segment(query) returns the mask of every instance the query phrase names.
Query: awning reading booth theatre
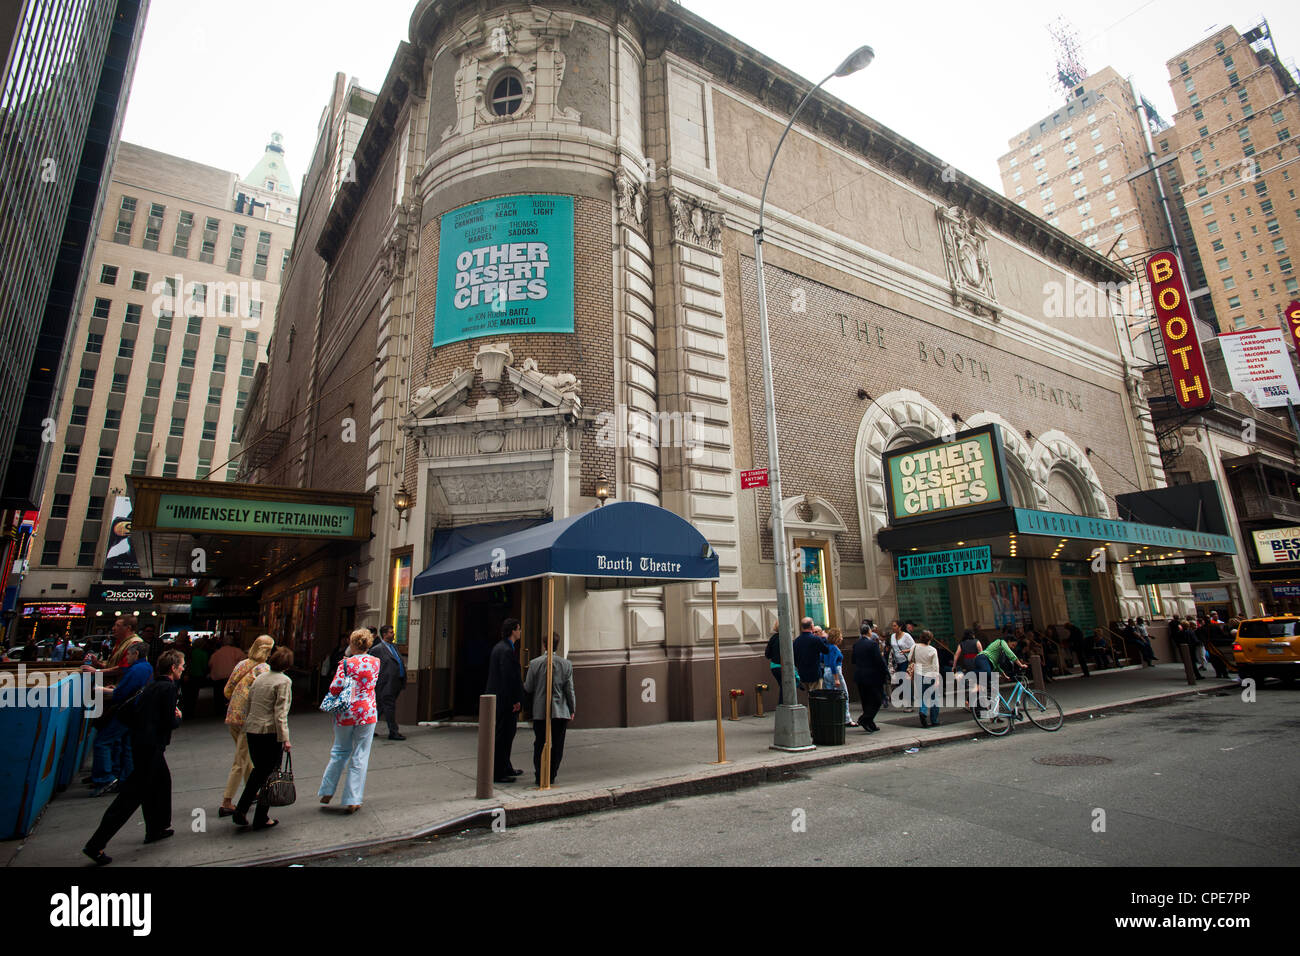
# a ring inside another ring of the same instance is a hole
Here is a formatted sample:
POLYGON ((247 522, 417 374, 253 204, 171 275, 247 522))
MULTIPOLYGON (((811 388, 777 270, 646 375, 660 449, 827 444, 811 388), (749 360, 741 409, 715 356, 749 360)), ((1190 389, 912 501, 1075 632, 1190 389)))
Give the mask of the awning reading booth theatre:
MULTIPOLYGON (((701 533, 677 514, 646 503, 622 502, 471 545, 435 563, 415 578, 411 594, 417 597, 495 586, 537 578, 547 579, 548 635, 554 631, 554 577, 584 578, 588 589, 626 589, 706 580, 712 583, 712 594, 718 763, 725 763, 725 744, 722 720, 720 655, 717 616, 718 556, 701 533)), ((546 707, 546 732, 540 777, 542 789, 550 789, 551 707, 546 707)), ((553 642, 547 639, 547 702, 551 701, 553 642)))
MULTIPOLYGON (((919 550, 988 547, 994 559, 1036 559, 1048 562, 1089 562, 1102 551, 1118 563, 1171 560, 1237 552, 1232 537, 1188 527, 1167 526, 1014 506, 1002 456, 1002 438, 997 425, 991 424, 946 437, 884 452, 882 464, 890 521, 875 537, 881 550, 894 553, 896 568, 903 567, 899 577, 907 577, 909 564, 903 557, 919 550)), ((947 574, 987 573, 988 567, 971 562, 968 569, 949 570, 947 574)), ((956 552, 936 552, 935 559, 947 559, 956 552)), ((1163 489, 1144 494, 1157 499, 1163 489)), ((945 566, 956 567, 957 562, 945 561, 945 566)))

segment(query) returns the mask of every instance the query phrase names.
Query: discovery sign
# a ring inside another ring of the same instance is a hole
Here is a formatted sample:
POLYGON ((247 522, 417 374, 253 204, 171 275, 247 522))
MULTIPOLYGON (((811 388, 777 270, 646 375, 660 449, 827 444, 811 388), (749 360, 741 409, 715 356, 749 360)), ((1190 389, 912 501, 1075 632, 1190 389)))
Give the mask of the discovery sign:
POLYGON ((934 552, 899 555, 897 559, 897 580, 911 580, 988 573, 992 570, 990 546, 977 547, 934 552))
POLYGON ((161 494, 155 527, 160 530, 174 530, 335 538, 352 536, 357 510, 347 506, 236 499, 170 494, 161 494))
POLYGON ((988 425, 961 433, 949 440, 939 439, 887 452, 883 456, 887 492, 892 523, 901 523, 959 513, 964 514, 1005 506, 1002 475, 1001 447, 996 425, 988 425))
POLYGON ((511 195, 479 202, 449 212, 441 217, 433 347, 484 336, 533 332, 570 333, 574 332, 574 200, 568 195, 511 195))

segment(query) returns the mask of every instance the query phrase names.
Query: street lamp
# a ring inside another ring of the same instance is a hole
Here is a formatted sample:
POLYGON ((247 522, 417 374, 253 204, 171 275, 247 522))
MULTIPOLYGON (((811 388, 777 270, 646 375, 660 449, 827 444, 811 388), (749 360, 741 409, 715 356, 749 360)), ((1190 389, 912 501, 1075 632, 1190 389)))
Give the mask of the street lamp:
POLYGON ((782 704, 776 709, 773 749, 790 751, 812 749, 812 744, 805 708, 797 703, 795 671, 785 548, 785 538, 779 466, 779 456, 762 250, 764 209, 767 189, 779 151, 796 118, 815 92, 833 77, 849 75, 869 66, 875 54, 869 45, 857 49, 832 72, 807 93, 788 121, 775 149, 764 182, 760 201, 758 225, 754 232, 763 378, 767 428, 772 509, 772 528, 776 578, 777 611, 782 665, 782 704))

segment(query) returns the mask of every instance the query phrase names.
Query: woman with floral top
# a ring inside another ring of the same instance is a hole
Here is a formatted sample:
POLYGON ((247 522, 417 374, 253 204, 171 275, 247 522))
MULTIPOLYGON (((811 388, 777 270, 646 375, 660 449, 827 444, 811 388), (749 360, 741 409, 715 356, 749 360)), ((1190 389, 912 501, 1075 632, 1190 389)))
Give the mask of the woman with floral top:
POLYGON ((244 725, 248 709, 249 692, 254 680, 270 670, 268 660, 275 646, 272 638, 264 633, 255 640, 249 650, 247 658, 236 665, 225 684, 224 695, 229 701, 225 722, 236 744, 236 751, 219 810, 219 817, 231 816, 235 811, 234 797, 240 786, 246 783, 253 770, 244 725))
POLYGON ((335 715, 335 736, 329 762, 323 776, 319 794, 321 804, 329 804, 346 767, 343 784, 342 805, 346 812, 353 813, 361 808, 370 749, 377 719, 376 688, 381 661, 368 653, 374 637, 367 628, 359 628, 350 633, 348 655, 340 661, 328 692, 335 695, 343 690, 346 676, 353 679, 355 688, 350 708, 335 715))

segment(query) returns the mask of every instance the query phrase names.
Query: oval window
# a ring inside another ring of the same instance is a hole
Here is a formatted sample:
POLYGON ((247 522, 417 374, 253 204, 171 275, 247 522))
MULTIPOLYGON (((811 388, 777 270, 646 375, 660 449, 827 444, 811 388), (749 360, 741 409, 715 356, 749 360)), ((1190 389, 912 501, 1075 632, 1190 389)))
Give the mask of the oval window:
POLYGON ((516 73, 507 73, 494 83, 492 88, 490 101, 493 113, 498 116, 511 115, 519 110, 523 102, 523 88, 521 79, 516 73))

